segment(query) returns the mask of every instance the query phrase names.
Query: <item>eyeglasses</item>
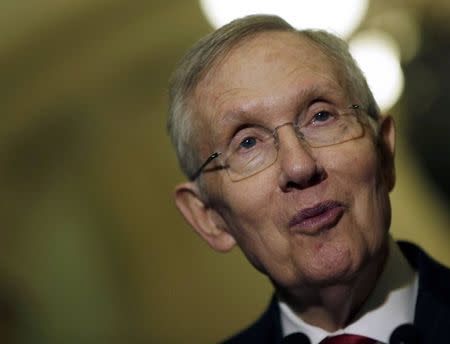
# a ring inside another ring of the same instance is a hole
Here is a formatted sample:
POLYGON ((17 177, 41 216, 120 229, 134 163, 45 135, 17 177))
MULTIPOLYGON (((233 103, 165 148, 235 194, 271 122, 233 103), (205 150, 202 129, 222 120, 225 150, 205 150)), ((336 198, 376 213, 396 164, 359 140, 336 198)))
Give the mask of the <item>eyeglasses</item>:
POLYGON ((190 177, 191 181, 195 180, 204 172, 226 169, 232 181, 238 181, 256 174, 271 166, 277 159, 279 148, 279 140, 278 129, 289 125, 293 127, 298 138, 312 148, 324 147, 338 144, 364 136, 364 127, 360 113, 360 105, 351 105, 342 111, 334 109, 326 109, 319 111, 312 111, 302 116, 298 124, 290 122, 284 123, 271 130, 262 126, 254 125, 240 130, 233 138, 227 149, 223 152, 215 152, 211 154, 195 173, 190 177), (212 162, 220 157, 221 164, 207 170, 206 167, 212 162))

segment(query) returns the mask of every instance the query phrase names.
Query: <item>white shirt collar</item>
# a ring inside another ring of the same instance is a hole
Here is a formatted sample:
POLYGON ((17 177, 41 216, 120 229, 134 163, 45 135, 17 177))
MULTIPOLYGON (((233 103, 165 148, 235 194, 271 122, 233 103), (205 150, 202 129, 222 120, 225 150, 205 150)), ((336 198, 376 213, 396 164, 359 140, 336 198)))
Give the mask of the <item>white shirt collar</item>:
POLYGON ((374 339, 381 343, 389 343, 389 338, 394 329, 400 325, 407 323, 413 323, 418 289, 418 275, 410 266, 402 254, 397 244, 390 238, 389 256, 385 268, 380 276, 376 286, 366 302, 360 312, 361 316, 344 328, 332 333, 330 333, 318 327, 306 323, 294 313, 286 303, 280 301, 279 304, 281 312, 281 324, 283 333, 283 337, 295 332, 304 332, 310 339, 312 344, 317 344, 326 337, 345 333, 361 335, 374 339))

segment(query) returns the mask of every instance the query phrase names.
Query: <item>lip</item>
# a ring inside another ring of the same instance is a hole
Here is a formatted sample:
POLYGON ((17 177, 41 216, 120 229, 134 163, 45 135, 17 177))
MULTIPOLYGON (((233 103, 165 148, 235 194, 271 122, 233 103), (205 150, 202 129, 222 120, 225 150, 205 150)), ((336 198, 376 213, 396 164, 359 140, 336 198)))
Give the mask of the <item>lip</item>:
POLYGON ((289 226, 295 233, 311 235, 316 235, 326 229, 329 229, 335 226, 341 218, 346 208, 342 203, 332 200, 321 202, 311 207, 302 209, 295 215, 292 218, 289 222, 289 226))

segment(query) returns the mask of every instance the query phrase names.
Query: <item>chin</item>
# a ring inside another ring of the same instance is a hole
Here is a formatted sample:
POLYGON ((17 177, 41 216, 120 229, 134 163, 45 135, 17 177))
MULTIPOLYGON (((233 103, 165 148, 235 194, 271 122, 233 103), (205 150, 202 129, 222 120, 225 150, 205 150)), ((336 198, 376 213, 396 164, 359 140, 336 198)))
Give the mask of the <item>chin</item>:
POLYGON ((305 262, 306 261, 301 262, 303 266, 303 271, 302 275, 299 279, 298 283, 302 283, 307 285, 324 286, 335 285, 349 282, 353 280, 361 269, 363 265, 363 260, 353 256, 349 250, 332 250, 332 252, 327 252, 321 255, 316 256, 312 260, 305 262))
POLYGON ((356 272, 349 269, 344 269, 329 271, 322 271, 311 274, 304 276, 302 283, 318 287, 326 287, 336 285, 340 285, 349 283, 356 278, 356 272))
POLYGON ((275 285, 279 288, 287 290, 294 290, 300 288, 317 288, 326 287, 334 285, 340 285, 349 283, 357 277, 359 269, 351 262, 347 261, 340 264, 328 264, 325 266, 318 264, 313 264, 306 267, 291 267, 290 271, 284 270, 283 272, 279 271, 271 274, 266 273, 275 285))

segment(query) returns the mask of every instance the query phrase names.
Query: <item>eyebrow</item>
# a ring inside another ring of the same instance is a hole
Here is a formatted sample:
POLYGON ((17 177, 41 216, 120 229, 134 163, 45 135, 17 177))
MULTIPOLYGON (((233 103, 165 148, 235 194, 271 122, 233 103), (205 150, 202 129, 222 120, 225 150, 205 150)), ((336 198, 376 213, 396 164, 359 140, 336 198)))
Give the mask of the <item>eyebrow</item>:
POLYGON ((212 132, 212 138, 216 145, 221 144, 225 141, 229 140, 236 130, 238 128, 245 124, 250 123, 255 123, 255 115, 256 115, 254 111, 247 111, 240 109, 233 109, 226 112, 217 122, 217 129, 212 132))
MULTIPOLYGON (((334 92, 344 93, 342 88, 338 84, 336 88, 334 85, 313 85, 312 87, 304 90, 300 90, 296 96, 296 102, 295 107, 298 109, 308 105, 309 102, 318 97, 321 96, 325 99, 325 95, 328 95, 334 92)), ((254 121, 256 115, 265 112, 263 104, 261 107, 262 111, 258 111, 259 106, 255 106, 255 109, 248 111, 238 107, 229 110, 224 113, 221 117, 219 121, 220 124, 231 123, 235 122, 240 123, 243 121, 254 121)))

